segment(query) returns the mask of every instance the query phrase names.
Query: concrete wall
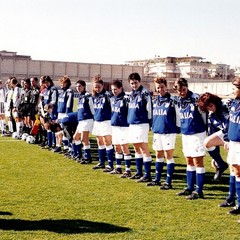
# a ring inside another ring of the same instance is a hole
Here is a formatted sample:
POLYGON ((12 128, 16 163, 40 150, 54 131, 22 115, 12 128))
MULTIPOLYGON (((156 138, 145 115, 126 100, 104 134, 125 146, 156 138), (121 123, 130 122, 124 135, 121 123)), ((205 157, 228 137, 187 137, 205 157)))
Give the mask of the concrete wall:
MULTIPOLYGON (((220 96, 224 98, 225 96, 226 98, 229 97, 232 93, 232 86, 231 82, 220 82, 214 81, 202 82, 190 82, 189 80, 189 89, 194 92, 200 94, 207 92, 209 92, 220 96)), ((154 92, 155 90, 155 85, 153 81, 154 78, 148 78, 148 83, 145 85, 149 86, 149 89, 154 92)), ((174 81, 168 81, 168 89, 171 94, 176 94, 176 93, 173 89, 174 81)))
POLYGON ((100 74, 105 83, 110 83, 114 80, 118 79, 123 81, 123 84, 127 91, 129 89, 129 85, 127 80, 129 75, 133 72, 138 72, 142 78, 144 74, 144 69, 140 66, 118 65, 105 64, 85 63, 70 62, 50 61, 45 61, 24 59, 6 58, 2 57, 0 60, 0 79, 5 81, 11 76, 15 76, 19 79, 27 77, 31 77, 35 76, 39 78, 44 75, 49 75, 54 81, 57 86, 60 77, 67 74, 73 83, 80 79, 85 80, 88 85, 91 84, 91 80, 95 75, 100 74))
POLYGON ((228 97, 229 96, 232 94, 232 86, 231 82, 217 82, 219 83, 214 82, 214 83, 209 82, 207 83, 189 83, 189 89, 190 89, 194 92, 201 94, 207 92, 213 93, 214 94, 228 97))

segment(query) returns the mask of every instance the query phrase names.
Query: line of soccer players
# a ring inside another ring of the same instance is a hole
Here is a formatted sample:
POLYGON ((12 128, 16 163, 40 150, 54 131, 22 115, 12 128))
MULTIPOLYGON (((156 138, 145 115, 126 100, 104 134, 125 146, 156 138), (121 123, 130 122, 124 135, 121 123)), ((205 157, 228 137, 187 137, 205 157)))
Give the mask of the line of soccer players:
MULTIPOLYGON (((222 207, 235 206, 229 213, 234 214, 240 214, 240 82, 240 78, 234 78, 233 87, 235 98, 224 104, 221 98, 210 93, 206 93, 200 96, 188 89, 188 81, 183 78, 178 78, 173 86, 179 96, 171 96, 167 89, 167 82, 165 78, 154 78, 157 95, 152 97, 152 93, 141 85, 141 76, 137 73, 131 73, 128 79, 132 91, 125 94, 121 81, 114 81, 111 85, 112 94, 104 88, 104 83, 100 75, 95 76, 92 83, 92 93, 86 92, 86 84, 82 79, 76 82, 78 97, 77 111, 73 113, 73 99, 74 95, 69 77, 65 76, 59 80, 61 89, 57 89, 49 76, 42 77, 40 82, 41 88, 37 87, 37 78, 24 79, 22 90, 15 78, 10 79, 11 88, 7 85, 8 91, 5 92, 5 111, 10 131, 14 130, 11 121, 15 119, 16 131, 19 136, 24 132, 30 133, 33 129, 36 113, 40 111, 40 123, 37 134, 39 135, 38 141, 42 141, 42 147, 57 152, 64 152, 66 156, 84 164, 92 162, 91 149, 89 138, 90 133, 96 136, 98 148, 98 163, 93 169, 100 169, 111 174, 119 174, 123 178, 134 179, 138 182, 145 182, 149 186, 159 186, 163 190, 172 189, 172 182, 175 166, 173 154, 175 146, 176 135, 181 132, 182 138, 182 148, 186 161, 187 187, 176 195, 185 196, 189 201, 204 197, 203 190, 205 179, 204 157, 207 149, 213 160, 213 164, 216 169, 215 180, 219 179, 228 166, 223 160, 220 154, 219 145, 228 150, 228 162, 231 166, 229 195, 225 201, 218 206, 222 207), (148 136, 150 128, 153 133, 153 149, 156 155, 155 170, 155 178, 152 179, 151 172, 152 158, 148 146, 148 136), (131 166, 132 157, 129 148, 129 144, 133 144, 135 155, 136 173, 132 175, 131 166), (164 162, 166 158, 167 172, 165 182, 161 184, 164 162), (125 164, 125 171, 121 170, 123 160, 125 164), (234 205, 237 198, 237 206, 234 205)), ((5 133, 5 119, 1 114, 2 133, 5 133)), ((3 92, 0 81, 0 93, 3 92)))

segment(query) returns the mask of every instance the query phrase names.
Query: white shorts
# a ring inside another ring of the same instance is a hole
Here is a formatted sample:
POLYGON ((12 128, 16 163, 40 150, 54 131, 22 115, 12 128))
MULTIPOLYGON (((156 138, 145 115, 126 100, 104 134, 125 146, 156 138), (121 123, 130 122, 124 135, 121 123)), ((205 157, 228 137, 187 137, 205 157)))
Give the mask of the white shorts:
POLYGON ((206 133, 204 132, 200 133, 199 133, 191 135, 186 135, 182 134, 182 150, 185 157, 200 157, 205 155, 206 151, 206 150, 203 143, 205 138, 206 138, 206 133))
POLYGON ((121 144, 119 145, 128 144, 129 142, 128 137, 129 127, 112 126, 112 144, 115 145, 121 144))
POLYGON ((229 149, 227 158, 227 162, 232 165, 234 164, 236 165, 240 165, 240 142, 238 142, 230 141, 229 144, 229 149))
POLYGON ((224 140, 224 132, 223 134, 222 130, 218 130, 220 131, 214 133, 214 135, 218 136, 223 142, 224 140))
POLYGON ((223 142, 224 140, 224 132, 223 134, 222 130, 220 130, 216 132, 208 136, 208 137, 212 136, 216 136, 219 137, 223 142))
POLYGON ((154 133, 153 138, 153 150, 158 151, 164 150, 169 150, 174 149, 176 140, 176 134, 162 134, 154 133))
POLYGON ((93 126, 93 119, 85 119, 87 120, 83 120, 79 121, 77 128, 77 132, 80 133, 85 131, 92 132, 93 126))
POLYGON ((149 124, 131 124, 130 126, 129 124, 129 129, 128 133, 129 143, 148 143, 148 142, 149 124))
POLYGON ((92 134, 96 136, 103 136, 112 135, 112 131, 111 122, 110 120, 105 120, 107 121, 97 122, 99 121, 94 121, 93 127, 92 134))

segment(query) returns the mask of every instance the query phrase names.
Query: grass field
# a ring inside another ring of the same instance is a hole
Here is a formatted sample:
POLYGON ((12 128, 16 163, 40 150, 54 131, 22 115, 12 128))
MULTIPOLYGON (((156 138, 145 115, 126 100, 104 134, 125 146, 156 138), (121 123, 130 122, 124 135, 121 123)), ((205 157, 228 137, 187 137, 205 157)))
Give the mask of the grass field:
MULTIPOLYGON (((173 190, 163 191, 156 187, 148 187, 142 183, 137 183, 133 180, 122 179, 117 175, 112 176, 99 170, 92 170, 92 166, 97 163, 96 156, 94 162, 90 165, 82 165, 63 157, 62 155, 41 149, 36 145, 31 145, 21 141, 17 141, 10 138, 0 138, 0 239, 14 239, 18 240, 31 239, 125 239, 135 240, 156 239, 240 239, 240 226, 237 221, 240 217, 227 215, 228 209, 219 209, 218 204, 224 200, 228 191, 228 170, 219 183, 212 181, 214 170, 210 165, 210 157, 206 157, 205 162, 207 172, 204 190, 205 198, 193 201, 189 201, 182 197, 176 196, 177 192, 186 186, 185 175, 185 162, 181 150, 181 139, 178 135, 175 154, 176 169, 173 182, 173 190)), ((91 138, 92 146, 96 147, 95 140, 91 138)), ((154 175, 154 166, 152 174, 154 175)))

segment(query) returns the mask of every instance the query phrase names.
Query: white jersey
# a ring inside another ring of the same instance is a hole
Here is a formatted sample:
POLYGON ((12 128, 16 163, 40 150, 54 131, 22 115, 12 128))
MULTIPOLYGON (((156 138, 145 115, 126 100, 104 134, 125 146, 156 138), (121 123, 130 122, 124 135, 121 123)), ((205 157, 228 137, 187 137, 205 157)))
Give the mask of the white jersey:
POLYGON ((10 107, 12 99, 13 93, 13 89, 9 89, 6 94, 5 107, 6 110, 10 110, 10 107))
POLYGON ((13 101, 13 107, 17 107, 16 108, 19 106, 21 100, 22 88, 16 86, 13 91, 12 99, 13 101))
POLYGON ((6 94, 7 90, 6 92, 6 88, 1 88, 0 91, 0 101, 1 103, 5 102, 6 94))

